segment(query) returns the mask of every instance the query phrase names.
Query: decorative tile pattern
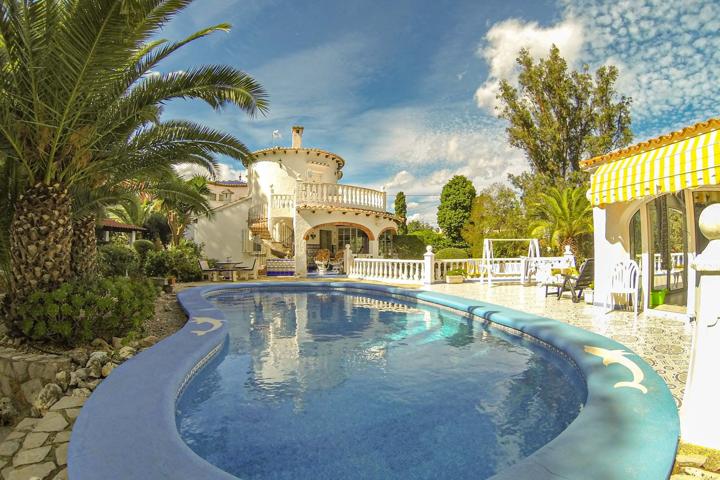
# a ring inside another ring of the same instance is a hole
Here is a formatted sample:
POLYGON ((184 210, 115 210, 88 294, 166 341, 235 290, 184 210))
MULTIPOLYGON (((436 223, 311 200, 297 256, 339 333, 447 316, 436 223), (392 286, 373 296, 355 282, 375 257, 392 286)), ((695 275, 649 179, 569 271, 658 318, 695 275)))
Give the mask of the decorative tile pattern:
POLYGON ((681 405, 686 381, 692 340, 692 329, 686 321, 654 316, 642 312, 636 319, 632 312, 616 311, 608 313, 606 308, 593 306, 582 303, 575 304, 568 298, 558 299, 554 296, 545 297, 543 288, 517 285, 496 285, 492 287, 471 282, 460 284, 435 284, 429 287, 430 290, 488 302, 558 320, 611 338, 627 346, 651 365, 667 384, 678 406, 681 405))

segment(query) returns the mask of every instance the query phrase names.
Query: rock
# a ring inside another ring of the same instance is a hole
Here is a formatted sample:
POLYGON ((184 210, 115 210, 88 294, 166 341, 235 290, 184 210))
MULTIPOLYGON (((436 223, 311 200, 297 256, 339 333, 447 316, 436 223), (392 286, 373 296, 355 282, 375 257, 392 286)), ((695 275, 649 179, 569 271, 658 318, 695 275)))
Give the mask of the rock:
POLYGON ((97 387, 102 380, 102 379, 98 378, 97 379, 84 381, 79 382, 78 387, 81 388, 85 388, 92 391, 93 390, 97 387))
POLYGON ((692 475, 695 479, 714 480, 720 480, 720 474, 707 471, 694 467, 684 467, 683 470, 685 474, 692 475))
POLYGON ((69 409, 65 410, 66 415, 68 419, 72 421, 76 420, 80 413, 81 409, 79 408, 75 408, 73 409, 69 409))
POLYGON ((32 405, 40 391, 43 387, 43 382, 39 379, 35 378, 29 380, 21 385, 21 390, 25 399, 28 404, 32 405))
POLYGON ((9 425, 13 423, 18 414, 18 412, 14 405, 12 401, 9 397, 0 398, 0 425, 9 425))
POLYGON ((112 348, 105 340, 100 338, 96 338, 91 342, 91 346, 97 349, 101 349, 105 351, 110 351, 113 349, 112 348))
POLYGON ((118 350, 123 346, 122 342, 122 338, 117 337, 113 337, 112 340, 112 345, 113 349, 118 350))
POLYGON ((35 425, 34 432, 56 432, 64 430, 68 425, 68 423, 62 415, 58 412, 48 412, 46 416, 39 420, 37 424, 35 425))
POLYGON ((158 337, 153 335, 150 335, 140 340, 140 344, 143 348, 147 348, 152 346, 156 343, 158 342, 158 337))
POLYGON ((15 454, 20 447, 20 443, 17 441, 9 440, 0 443, 0 456, 10 457, 15 454))
POLYGON ((24 441, 22 445, 23 449, 31 449, 39 447, 43 445, 49 436, 49 433, 41 432, 34 432, 28 434, 24 441))
POLYGON ((84 403, 86 399, 82 397, 72 396, 65 396, 59 400, 56 404, 51 407, 50 411, 57 411, 70 408, 77 408, 81 407, 84 403))
POLYGON ((63 390, 59 385, 52 383, 47 383, 40 391, 36 399, 32 405, 32 411, 35 416, 40 416, 49 410, 51 406, 57 402, 63 395, 63 390))
POLYGON ((70 384, 71 378, 71 374, 67 371, 61 371, 56 374, 56 382, 60 387, 65 392, 70 384))
POLYGON ((135 355, 136 351, 133 347, 127 346, 121 348, 118 352, 118 357, 123 361, 128 359, 135 355))
POLYGON ((116 366, 117 365, 111 362, 109 362, 104 365, 103 366, 101 371, 102 377, 105 377, 109 376, 116 366))
POLYGON ((27 432, 17 431, 13 431, 5 437, 5 440, 13 440, 22 439, 26 436, 27 432))
POLYGON ((81 387, 82 388, 77 388, 72 391, 72 396, 86 398, 90 396, 92 392, 87 388, 81 387))
POLYGON ((57 447, 55 454, 56 462, 58 466, 63 466, 67 465, 68 443, 64 443, 57 447))
POLYGON ((681 467, 689 466, 690 467, 702 467, 707 460, 707 456, 698 454, 681 454, 676 456, 676 464, 681 467))
POLYGON ((103 351, 94 351, 90 356, 86 365, 86 369, 89 377, 97 378, 101 377, 102 366, 110 360, 108 353, 103 351))
POLYGON ((52 471, 56 469, 56 465, 52 462, 46 462, 44 463, 31 465, 11 470, 5 478, 7 480, 26 480, 30 479, 34 480, 38 479, 41 480, 45 480, 52 471))
POLYGON ((16 454, 13 460, 13 466, 17 467, 30 464, 36 464, 44 460, 48 453, 50 452, 51 448, 50 446, 45 446, 31 449, 23 450, 16 454))
POLYGON ((85 349, 81 348, 76 348, 76 349, 69 351, 67 355, 69 356, 72 362, 82 367, 86 365, 89 358, 89 354, 85 349))

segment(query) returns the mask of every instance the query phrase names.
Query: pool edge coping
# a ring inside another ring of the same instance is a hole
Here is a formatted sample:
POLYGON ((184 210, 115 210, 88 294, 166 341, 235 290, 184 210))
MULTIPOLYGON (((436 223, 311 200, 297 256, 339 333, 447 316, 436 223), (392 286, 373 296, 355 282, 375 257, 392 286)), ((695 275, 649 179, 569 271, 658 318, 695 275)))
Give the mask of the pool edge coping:
POLYGON ((69 477, 75 480, 98 478, 172 478, 237 479, 197 456, 183 440, 176 429, 175 406, 183 387, 221 347, 228 338, 224 315, 205 298, 211 292, 247 288, 321 288, 347 289, 397 295, 450 308, 534 338, 569 357, 584 377, 587 387, 587 402, 578 417, 557 437, 526 458, 496 474, 492 479, 545 478, 617 478, 656 480, 670 476, 679 437, 679 420, 675 402, 661 377, 634 352, 616 341, 559 321, 481 301, 435 292, 353 282, 255 282, 194 287, 178 292, 178 300, 190 319, 179 331, 119 366, 96 390, 84 406, 74 426, 68 454, 69 477), (627 382, 630 370, 614 364, 604 365, 601 357, 583 351, 586 345, 609 350, 623 350, 644 375, 642 383, 648 391, 646 395, 634 388, 614 388, 616 382, 627 382), (144 445, 129 462, 129 449, 138 444, 144 445), (161 380, 156 374, 158 369, 165 374, 161 380), (218 325, 207 319, 220 320, 218 325))

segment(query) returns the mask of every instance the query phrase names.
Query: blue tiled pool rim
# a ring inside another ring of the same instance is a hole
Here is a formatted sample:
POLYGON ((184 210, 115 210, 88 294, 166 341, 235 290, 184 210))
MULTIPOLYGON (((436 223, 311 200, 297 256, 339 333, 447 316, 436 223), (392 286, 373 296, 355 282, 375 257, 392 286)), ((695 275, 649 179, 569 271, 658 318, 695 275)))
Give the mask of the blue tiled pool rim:
POLYGON ((676 406, 663 380, 642 359, 618 342, 564 323, 481 301, 432 292, 350 282, 261 282, 215 285, 187 289, 178 294, 178 299, 190 318, 180 331, 121 365, 96 390, 83 407, 74 427, 69 450, 69 477, 75 479, 125 479, 142 478, 165 479, 236 479, 197 456, 180 438, 175 421, 175 403, 184 385, 223 345, 227 336, 224 315, 206 299, 206 295, 223 290, 248 288, 261 289, 334 289, 392 295, 434 304, 460 311, 508 331, 534 338, 565 356, 576 365, 586 380, 588 396, 584 409, 564 432, 530 456, 491 478, 498 479, 660 479, 669 477, 677 448, 679 425, 676 406), (599 354, 627 360, 604 363, 599 354))

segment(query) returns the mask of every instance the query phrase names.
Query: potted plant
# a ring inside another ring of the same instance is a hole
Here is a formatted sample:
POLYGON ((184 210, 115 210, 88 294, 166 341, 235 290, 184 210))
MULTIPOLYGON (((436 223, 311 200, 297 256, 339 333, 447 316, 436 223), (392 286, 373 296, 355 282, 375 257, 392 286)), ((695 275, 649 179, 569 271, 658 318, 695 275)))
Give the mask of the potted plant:
POLYGON ((163 289, 166 293, 172 293, 174 289, 176 282, 176 277, 172 275, 170 275, 165 279, 165 283, 163 289))
POLYGON ((330 251, 326 249, 321 249, 316 252, 314 257, 314 261, 318 269, 318 273, 321 275, 325 275, 327 271, 328 264, 330 260, 331 256, 330 251))
POLYGON ((451 269, 446 274, 446 283, 451 284, 456 284, 463 283, 466 273, 463 269, 451 269))
POLYGON ((583 293, 584 299, 586 304, 593 305, 594 303, 594 283, 591 282, 588 288, 585 289, 583 293))

